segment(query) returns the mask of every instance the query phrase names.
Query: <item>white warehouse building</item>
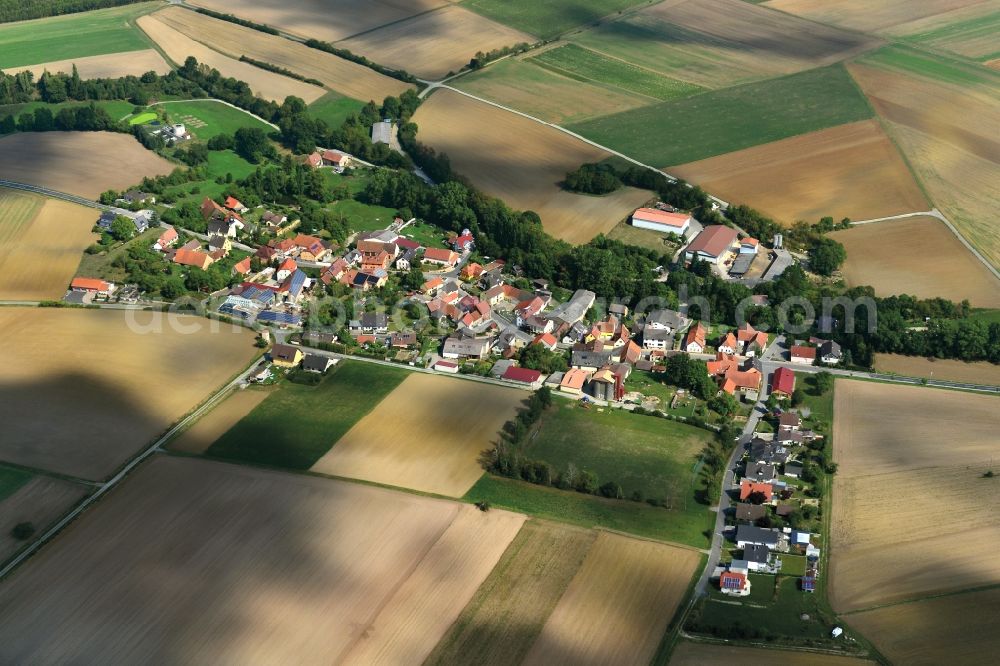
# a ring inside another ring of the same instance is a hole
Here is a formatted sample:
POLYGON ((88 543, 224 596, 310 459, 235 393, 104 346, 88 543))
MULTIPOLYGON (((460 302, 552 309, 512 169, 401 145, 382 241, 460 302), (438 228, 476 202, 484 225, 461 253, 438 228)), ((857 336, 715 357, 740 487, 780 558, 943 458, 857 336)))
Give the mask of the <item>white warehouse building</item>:
POLYGON ((673 213, 651 208, 639 208, 632 214, 632 226, 664 233, 672 233, 682 236, 689 230, 693 218, 687 213, 673 213))

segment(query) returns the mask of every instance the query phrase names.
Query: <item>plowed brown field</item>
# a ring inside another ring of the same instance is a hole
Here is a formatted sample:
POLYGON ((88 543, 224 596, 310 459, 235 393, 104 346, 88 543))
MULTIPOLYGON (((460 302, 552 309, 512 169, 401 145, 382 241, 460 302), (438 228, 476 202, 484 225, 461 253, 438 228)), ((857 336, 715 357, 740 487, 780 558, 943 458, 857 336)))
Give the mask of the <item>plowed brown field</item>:
POLYGON ((558 186, 567 173, 584 163, 599 161, 608 157, 608 153, 557 130, 449 90, 438 90, 421 105, 413 119, 420 127, 420 141, 448 155, 454 168, 484 191, 501 198, 517 210, 532 210, 538 213, 546 230, 553 235, 573 243, 584 243, 600 233, 608 231, 648 199, 650 193, 627 187, 607 196, 589 196, 571 193, 558 186))
POLYGON ((788 225, 800 220, 814 222, 823 217, 868 219, 928 209, 928 205, 905 163, 874 119, 835 127, 667 169, 730 202, 747 204, 788 225))
POLYGON ((31 522, 39 535, 87 494, 88 490, 84 485, 45 476, 37 476, 0 502, 0 562, 4 562, 30 542, 16 539, 11 535, 11 531, 18 523, 31 522))

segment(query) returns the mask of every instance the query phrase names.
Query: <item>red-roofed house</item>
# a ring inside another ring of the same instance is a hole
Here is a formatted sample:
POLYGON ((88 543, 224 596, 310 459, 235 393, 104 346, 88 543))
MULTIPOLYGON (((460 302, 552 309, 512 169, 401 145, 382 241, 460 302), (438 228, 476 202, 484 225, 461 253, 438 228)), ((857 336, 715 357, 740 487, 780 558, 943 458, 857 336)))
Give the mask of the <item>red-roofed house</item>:
POLYGON ((750 594, 750 590, 751 584, 746 575, 742 573, 729 571, 724 571, 720 576, 720 591, 724 594, 736 596, 746 596, 750 594))
POLYGON ((793 345, 790 350, 790 362, 808 365, 812 365, 816 358, 816 348, 812 347, 793 345))
POLYGON ((297 270, 297 263, 291 258, 286 258, 278 267, 275 277, 279 282, 286 279, 297 270))
POLYGON ((350 162, 349 156, 336 150, 331 150, 324 150, 321 156, 324 165, 342 168, 346 168, 350 162))
POLYGON ((550 333, 541 333, 534 338, 531 344, 540 344, 550 351, 556 349, 558 342, 556 338, 550 333))
POLYGON ((462 234, 451 239, 450 243, 455 251, 462 252, 472 249, 474 242, 474 238, 471 232, 467 230, 463 230, 462 234))
POLYGON ((421 287, 421 292, 426 295, 431 296, 435 294, 440 289, 444 283, 444 280, 440 277, 433 277, 425 282, 421 287))
POLYGON ((726 257, 730 254, 733 246, 737 244, 738 234, 735 229, 722 225, 711 225, 704 228, 685 249, 685 259, 689 260, 700 259, 721 265, 726 257))
POLYGON ((771 392, 781 398, 786 398, 790 397, 795 387, 795 378, 794 373, 789 369, 784 367, 780 367, 772 374, 772 383, 771 392))
POLYGON ((741 370, 739 361, 735 356, 718 352, 715 359, 706 363, 708 374, 715 377, 719 381, 720 389, 731 395, 739 394, 752 399, 756 399, 760 386, 762 375, 756 368, 750 368, 746 370, 741 370))
POLYGON ((740 254, 757 254, 759 246, 759 241, 751 237, 745 237, 740 242, 740 248, 739 250, 740 254))
POLYGON ((249 209, 244 205, 237 199, 231 196, 227 196, 225 200, 225 207, 229 209, 238 213, 243 213, 249 209))
POLYGON ((747 356, 752 357, 765 350, 768 342, 768 336, 765 332, 755 330, 748 322, 742 327, 737 330, 737 339, 741 346, 741 353, 747 356))
POLYGON ((313 168, 317 168, 323 165, 323 160, 321 155, 317 152, 313 152, 305 158, 304 163, 309 166, 313 168))
POLYGON ((693 218, 688 214, 683 213, 669 212, 651 208, 639 208, 632 215, 632 226, 664 233, 673 233, 681 236, 688 230, 693 218))
POLYGON ((459 259, 459 255, 455 252, 450 250, 439 248, 429 248, 424 252, 423 261, 425 262, 450 268, 455 266, 459 259))
POLYGON ((246 257, 246 258, 235 264, 233 268, 233 272, 240 275, 246 275, 250 273, 251 269, 251 257, 246 257))
POLYGON ((509 366, 500 379, 534 387, 541 383, 542 374, 540 371, 513 366, 509 366))
POLYGON ((172 261, 177 264, 195 267, 205 270, 213 263, 213 258, 208 254, 200 250, 189 250, 181 248, 175 253, 172 261))
POLYGON ((467 280, 478 278, 483 272, 483 267, 479 263, 472 262, 463 266, 460 273, 460 279, 467 280))
POLYGON ((745 501, 752 495, 756 493, 760 493, 764 495, 766 503, 772 501, 774 497, 774 493, 772 484, 766 483, 757 483, 743 479, 741 482, 740 489, 740 500, 745 501))
POLYGON ((699 322, 689 329, 685 337, 684 346, 684 350, 689 353, 702 353, 706 345, 706 340, 707 332, 705 327, 699 322))
POLYGON ((107 296, 114 292, 115 284, 96 278, 78 277, 72 280, 70 286, 71 290, 76 291, 92 293, 103 296, 107 296))
POLYGON ((718 352, 729 354, 736 354, 739 352, 739 348, 736 336, 731 331, 722 337, 717 345, 718 352))
POLYGON ((152 248, 155 250, 161 251, 168 247, 173 245, 178 239, 178 232, 172 227, 170 227, 161 234, 152 248))

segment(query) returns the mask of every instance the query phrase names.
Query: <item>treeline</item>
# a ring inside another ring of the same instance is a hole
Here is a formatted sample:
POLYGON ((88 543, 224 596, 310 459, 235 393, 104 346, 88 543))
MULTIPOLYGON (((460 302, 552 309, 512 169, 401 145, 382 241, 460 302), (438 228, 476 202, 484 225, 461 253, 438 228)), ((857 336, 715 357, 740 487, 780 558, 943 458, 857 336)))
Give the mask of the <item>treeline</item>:
POLYGON ((477 51, 473 57, 471 58, 467 67, 471 70, 477 70, 498 59, 508 56, 516 55, 527 51, 543 43, 541 42, 534 44, 522 42, 511 46, 507 46, 491 50, 487 52, 477 51))
POLYGON ((611 165, 598 163, 585 163, 575 170, 567 173, 563 185, 567 189, 574 192, 601 195, 610 193, 622 188, 622 182, 611 165))
POLYGON ((133 4, 143 0, 4 0, 0 0, 0 23, 19 21, 88 11, 98 9, 133 4))
POLYGON ((250 64, 261 69, 275 73, 307 83, 318 86, 323 87, 323 82, 313 78, 307 78, 300 74, 274 64, 254 59, 241 54, 240 61, 250 64))
POLYGON ((337 47, 327 42, 314 39, 309 39, 304 42, 306 46, 332 54, 344 59, 360 64, 384 75, 415 85, 419 85, 419 81, 415 76, 404 70, 399 70, 386 67, 370 60, 364 56, 356 54, 347 49, 337 47))
POLYGON ((229 22, 265 33, 273 35, 278 35, 279 31, 273 27, 263 24, 240 18, 228 13, 222 13, 203 8, 194 8, 197 12, 217 19, 229 22))
POLYGON ((32 111, 26 111, 18 116, 8 115, 0 119, 0 135, 16 132, 81 131, 106 131, 129 132, 126 125, 110 117, 106 110, 91 103, 92 104, 72 107, 63 107, 53 114, 51 108, 39 107, 32 111))

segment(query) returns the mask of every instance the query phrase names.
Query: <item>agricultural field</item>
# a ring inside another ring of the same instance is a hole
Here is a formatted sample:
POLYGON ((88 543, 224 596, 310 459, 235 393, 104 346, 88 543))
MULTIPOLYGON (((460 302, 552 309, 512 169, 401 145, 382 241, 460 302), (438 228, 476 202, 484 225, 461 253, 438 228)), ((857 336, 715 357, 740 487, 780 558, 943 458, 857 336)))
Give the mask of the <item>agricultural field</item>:
POLYGON ((244 389, 230 394, 209 412, 169 442, 168 446, 170 450, 196 454, 202 454, 212 444, 268 397, 269 390, 244 389))
POLYGON ((437 80, 464 67, 477 52, 486 52, 524 42, 535 42, 532 36, 495 22, 463 7, 453 5, 429 12, 364 33, 338 43, 337 46, 365 56, 383 65, 407 71, 421 78, 437 80))
POLYGON ((1000 441, 996 426, 997 397, 922 387, 839 380, 835 394, 834 459, 839 467, 833 487, 829 596, 833 608, 841 613, 943 592, 1000 582, 1000 562, 981 554, 1000 545, 989 540, 1000 536, 1000 517, 983 509, 1000 501, 1000 486, 982 475, 990 469, 1000 441), (978 548, 956 549, 955 543, 978 542, 978 548))
POLYGON ((995 627, 1000 608, 1000 589, 948 596, 897 605, 849 615, 847 621, 871 640, 882 654, 893 663, 917 666, 933 666, 944 663, 964 666, 983 663, 984 655, 995 654, 999 646, 995 627))
POLYGON ((915 377, 924 377, 957 382, 965 382, 989 385, 1000 385, 1000 365, 984 362, 967 362, 951 359, 927 358, 880 353, 875 355, 874 368, 880 372, 886 372, 915 377))
POLYGON ((843 67, 838 65, 804 72, 780 78, 702 94, 683 99, 640 108, 568 126, 570 130, 653 166, 664 167, 681 164, 872 117, 872 110, 843 67), (651 140, 658 136, 670 136, 670 141, 651 140))
POLYGON ((619 14, 626 9, 648 3, 649 0, 548 0, 544 2, 536 2, 532 0, 467 0, 462 5, 495 20, 536 36, 541 39, 548 39, 584 25, 593 23, 604 17, 619 14))
POLYGON ((162 109, 168 114, 170 121, 184 123, 187 129, 199 140, 206 141, 219 134, 233 135, 238 128, 245 127, 256 127, 267 133, 274 131, 272 127, 246 112, 212 100, 186 100, 165 102, 158 106, 150 107, 150 110, 162 109))
POLYGON ((1000 34, 1000 7, 994 2, 986 1, 944 14, 904 24, 902 30, 897 29, 892 32, 902 34, 906 41, 918 43, 922 46, 953 53, 980 62, 987 62, 1000 56, 1000 48, 997 43, 997 34, 1000 34))
POLYGON ((136 51, 80 57, 26 66, 9 68, 4 71, 9 75, 26 69, 32 72, 37 81, 45 71, 52 73, 63 72, 69 74, 75 64, 79 75, 82 79, 101 78, 115 78, 125 76, 140 76, 149 71, 154 71, 159 74, 166 74, 171 68, 154 48, 136 51))
POLYGON ((850 66, 851 73, 886 123, 889 133, 907 158, 936 206, 942 210, 968 240, 996 266, 1000 266, 1000 228, 993 223, 993 212, 1000 203, 994 184, 1000 177, 1000 145, 995 130, 1000 122, 1000 75, 981 68, 967 66, 902 49, 887 49, 850 66))
POLYGON ((601 532, 525 658, 523 664, 637 664, 651 661, 668 626, 682 600, 701 559, 700 552, 601 532))
POLYGON ((332 368, 320 384, 314 387, 285 381, 207 449, 206 456, 302 470, 310 468, 346 433, 407 377, 407 370, 360 362, 342 361, 332 368))
POLYGON ((360 101, 331 92, 328 93, 309 105, 309 113, 315 118, 325 121, 329 127, 339 127, 350 114, 357 113, 364 105, 360 101))
POLYGON ((197 0, 192 4, 271 26, 296 35, 334 42, 419 14, 448 5, 451 0, 371 0, 360 4, 352 0, 197 0))
POLYGON ((0 449, 0 460, 90 479, 102 479, 246 366, 254 355, 253 334, 247 329, 215 324, 197 317, 156 313, 44 308, 5 308, 0 311, 0 333, 16 354, 7 355, 0 384, 0 416, 7 425, 0 449))
POLYGON ((359 479, 453 497, 462 497, 484 473, 479 456, 491 447, 504 423, 514 417, 526 394, 518 390, 419 373, 412 373, 339 440, 311 469, 326 474, 359 479))
POLYGON ((126 655, 139 662, 163 660, 188 663, 420 663, 464 608, 519 530, 525 517, 497 510, 485 514, 468 505, 402 494, 378 488, 187 458, 156 456, 34 558, 0 589, 0 661, 22 663, 81 661, 104 664, 126 655), (50 626, 61 627, 54 639, 50 626))
POLYGON ((654 103, 654 100, 628 92, 620 88, 602 85, 590 80, 580 80, 536 65, 529 59, 510 58, 452 81, 453 87, 518 110, 549 122, 564 124, 615 113, 654 103))
POLYGON ((281 102, 288 96, 293 95, 302 99, 307 103, 314 101, 324 94, 324 90, 318 86, 306 83, 275 73, 254 66, 226 56, 194 40, 183 33, 171 27, 156 16, 144 16, 137 20, 137 25, 155 42, 171 61, 177 64, 183 64, 187 57, 192 56, 199 62, 219 71, 222 76, 235 78, 246 83, 255 94, 265 99, 281 102))
MULTIPOLYGON (((155 14, 152 18, 196 41, 230 58, 238 60, 242 55, 285 68, 306 77, 320 81, 329 88, 345 96, 364 102, 374 100, 380 103, 387 96, 396 96, 411 87, 409 84, 381 74, 367 67, 281 37, 268 34, 177 7, 170 7, 155 14)), ((256 72, 273 75, 311 89, 305 100, 310 103, 324 93, 313 95, 315 87, 252 66, 256 72)), ((250 79, 242 79, 251 84, 251 89, 258 90, 250 79)), ((240 66, 250 66, 240 62, 240 66)))
POLYGON ((598 532, 559 524, 531 520, 525 523, 496 566, 425 663, 429 666, 443 666, 459 663, 474 663, 480 666, 500 666, 521 662, 542 630, 544 624, 585 559, 597 536, 598 532))
POLYGON ((136 17, 153 10, 159 3, 141 3, 119 7, 5 24, 0 27, 0 68, 23 68, 37 64, 98 55, 135 51, 149 49, 149 43, 132 24, 136 17))
POLYGON ((0 298, 11 300, 40 300, 60 298, 64 294, 84 249, 97 238, 91 231, 96 219, 95 212, 85 207, 16 190, 0 188, 0 298))
MULTIPOLYGON (((27 478, 15 489, 5 496, 0 488, 0 562, 4 562, 24 547, 28 542, 14 538, 10 531, 17 525, 24 522, 32 523, 38 535, 87 494, 88 489, 83 485, 47 476, 24 474, 27 478)), ((3 484, 3 473, 11 468, 0 468, 0 484, 3 484)))
POLYGON ((866 0, 827 0, 819 4, 813 0, 768 0, 762 4, 768 7, 823 23, 837 25, 855 30, 871 32, 890 32, 898 34, 904 32, 907 24, 945 17, 952 12, 959 12, 964 8, 984 4, 983 0, 923 0, 916 2, 909 0, 881 0, 877 3, 866 0))
POLYGON ((781 223, 790 225, 800 220, 814 222, 827 215, 839 220, 845 217, 860 220, 926 210, 930 207, 907 166, 876 120, 866 120, 833 127, 671 168, 671 173, 698 185, 727 201, 750 205, 781 223))
POLYGON ((624 188, 612 194, 600 197, 576 194, 563 190, 559 184, 567 173, 585 162, 595 162, 607 158, 609 154, 554 129, 448 90, 438 90, 414 114, 414 120, 420 127, 421 141, 448 155, 454 168, 486 193, 502 198, 515 209, 536 211, 546 230, 556 237, 575 243, 585 243, 598 234, 609 230, 647 200, 650 193, 632 188, 624 188), (516 143, 509 140, 512 136, 520 137, 516 143))
POLYGON ((33 133, 14 133, 0 139, 0 178, 39 186, 88 198, 96 199, 101 192, 110 189, 121 190, 133 185, 144 177, 171 173, 175 165, 141 146, 132 135, 104 132, 55 132, 33 133), (66 159, 67 155, 72 155, 74 159, 66 159))
POLYGON ((878 45, 880 41, 876 38, 851 33, 769 10, 742 0, 690 0, 685 2, 662 2, 569 37, 580 45, 675 79, 706 88, 717 89, 830 65, 857 55, 878 45))
POLYGON ((571 43, 552 49, 546 50, 531 59, 534 63, 572 78, 581 78, 609 86, 621 88, 627 91, 664 101, 685 97, 703 91, 701 87, 681 81, 675 80, 619 59, 614 59, 571 43))
POLYGON ((848 286, 868 285, 874 287, 878 295, 909 294, 923 298, 942 297, 957 302, 967 299, 976 307, 1000 307, 1000 282, 939 219, 928 217, 915 217, 856 226, 846 230, 834 232, 831 237, 842 243, 847 251, 847 258, 841 270, 848 286))
POLYGON ((671 654, 670 666, 730 666, 735 663, 750 666, 762 666, 768 664, 782 664, 782 666, 861 666, 870 665, 875 662, 857 658, 825 654, 773 649, 766 649, 681 641, 671 654))

